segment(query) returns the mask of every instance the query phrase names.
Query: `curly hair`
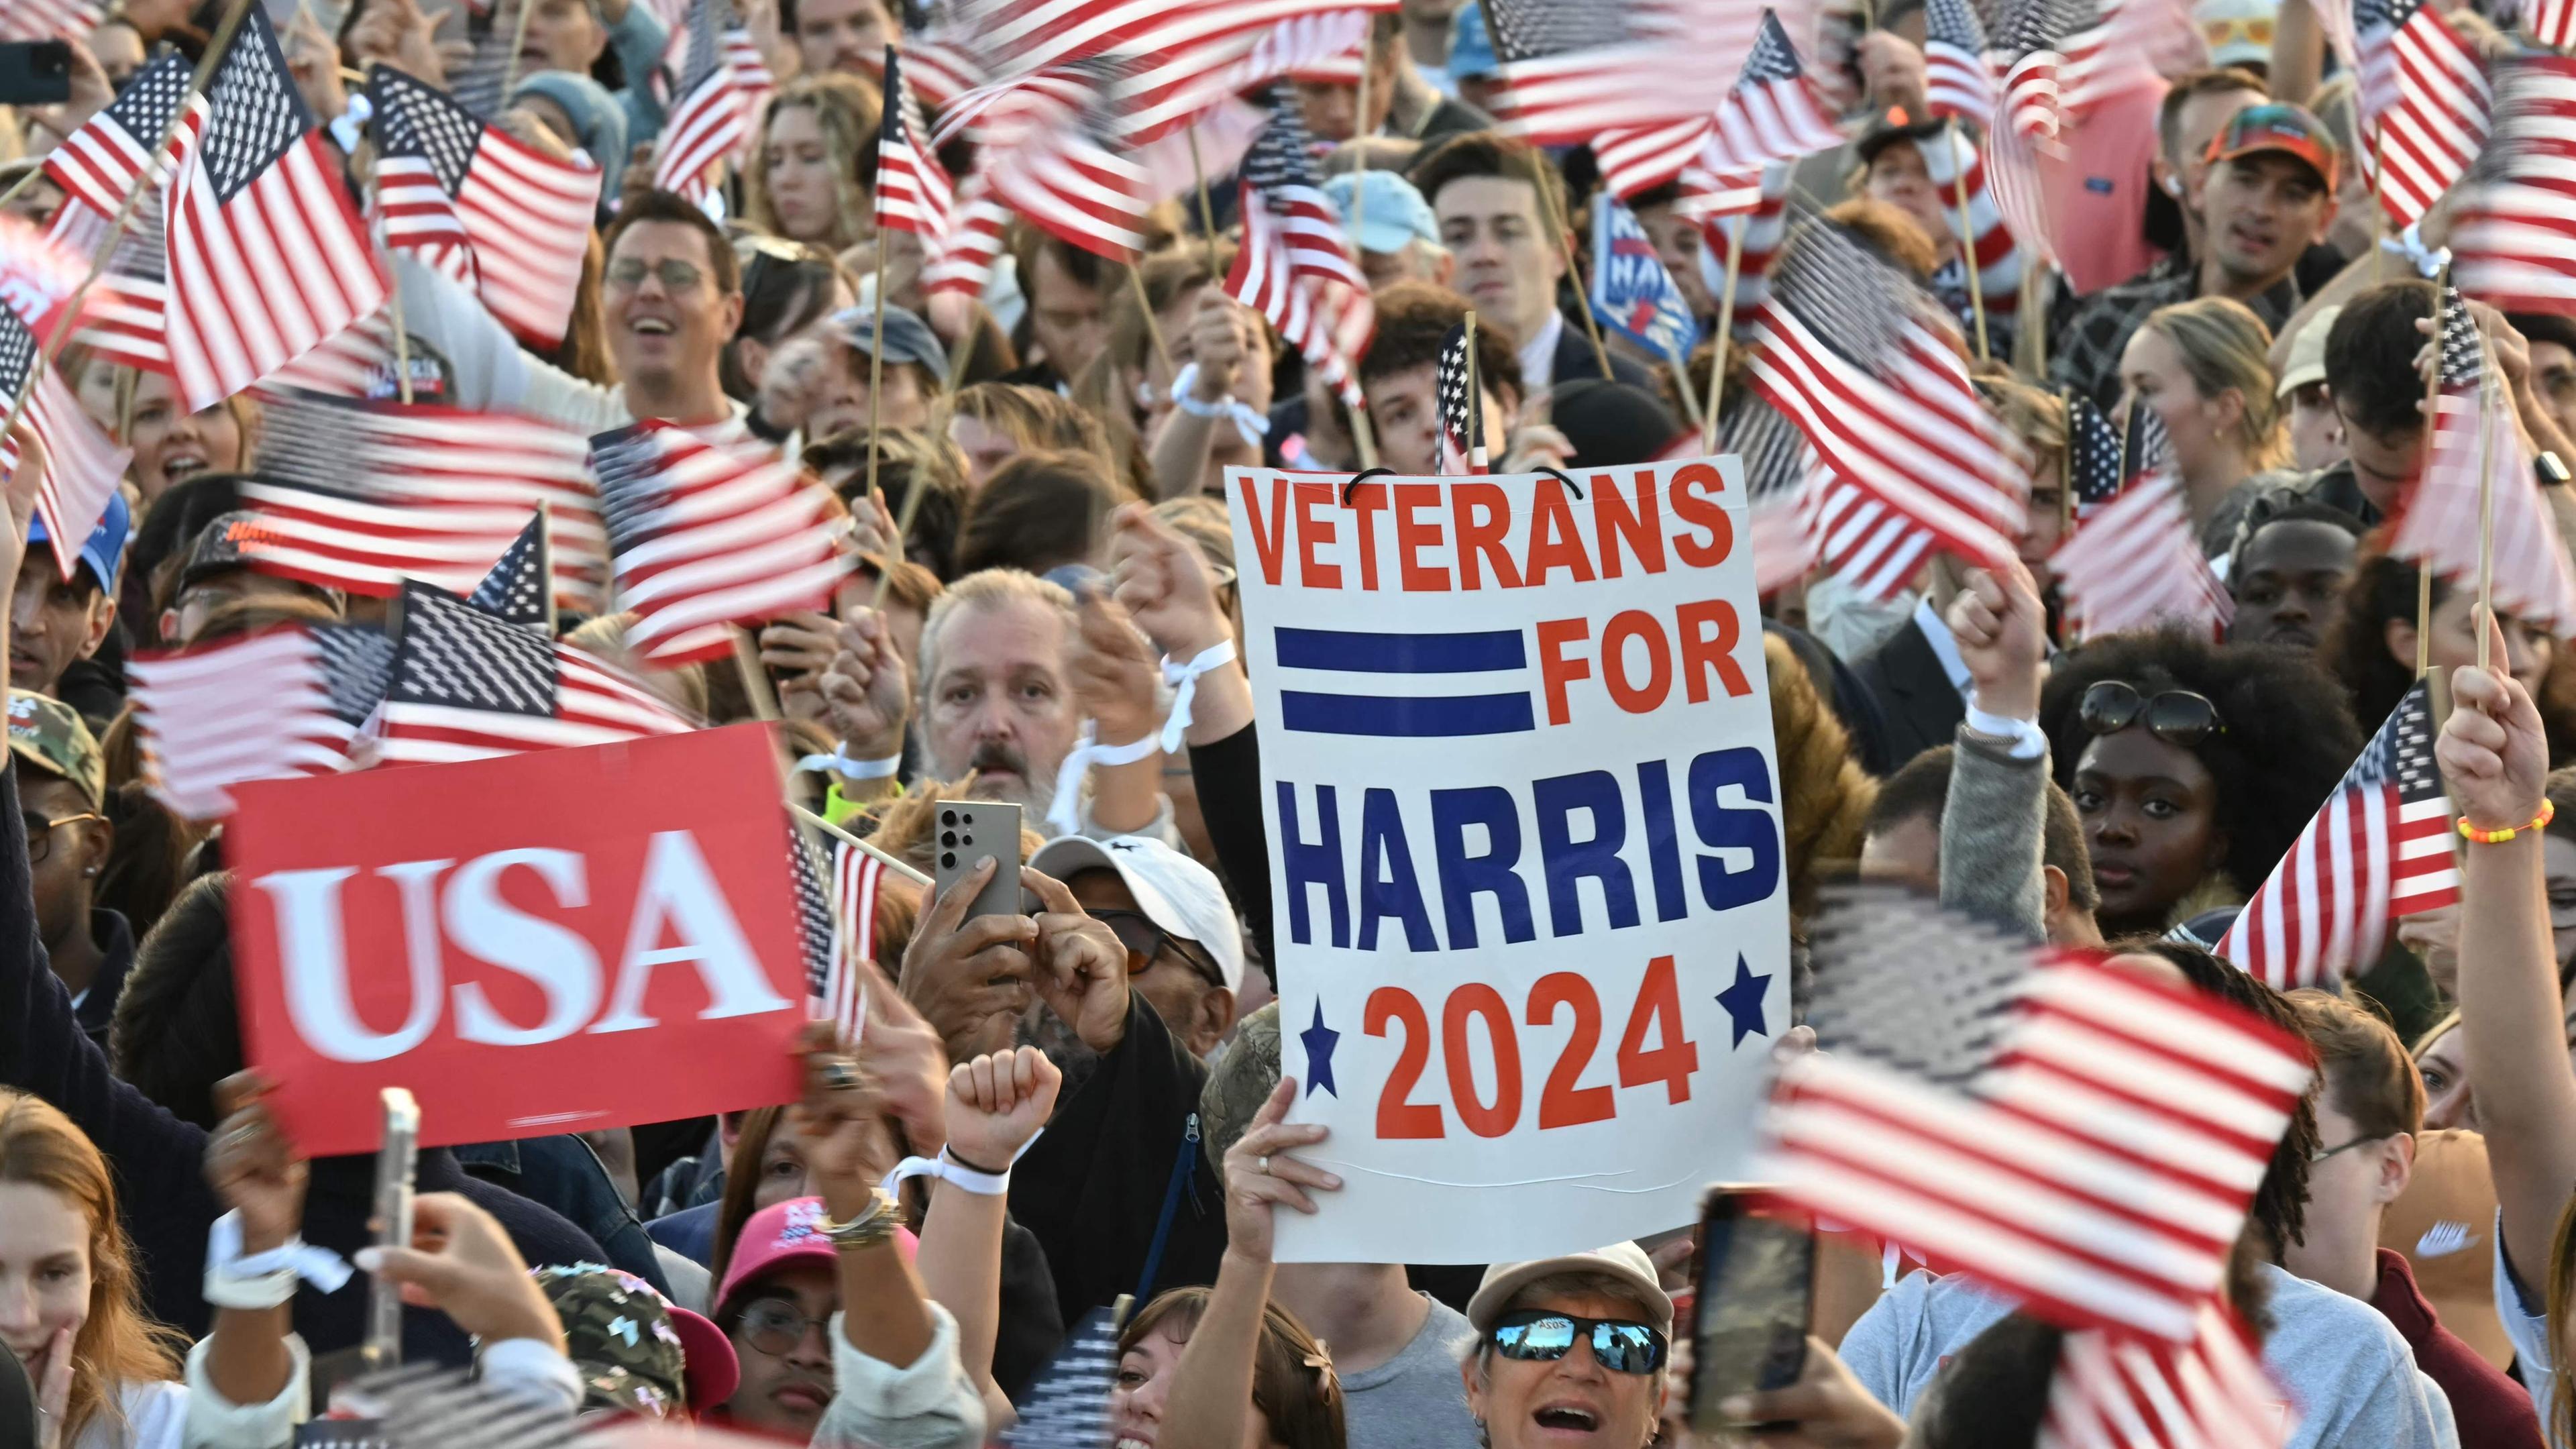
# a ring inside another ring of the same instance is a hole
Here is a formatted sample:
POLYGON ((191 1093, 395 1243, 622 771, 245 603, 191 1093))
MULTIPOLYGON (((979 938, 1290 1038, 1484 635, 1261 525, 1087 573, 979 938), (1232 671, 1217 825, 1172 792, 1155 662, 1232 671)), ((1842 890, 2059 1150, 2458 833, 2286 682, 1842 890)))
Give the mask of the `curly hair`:
POLYGON ((2071 652, 2054 667, 2043 694, 2040 722, 2049 740, 2057 781, 2069 789, 2090 736, 2078 716, 2082 695, 2096 682, 2123 680, 2145 694, 2178 689, 2201 694, 2214 704, 2225 728, 2191 750, 2215 780, 2218 823, 2229 839, 2224 871, 2237 886, 2250 891, 2266 878, 2358 755, 2364 741, 2338 687, 2318 664, 2297 651, 2213 642, 2178 629, 2114 635, 2071 652))
POLYGON ((1781 816, 1792 920, 1803 923, 1816 907, 1816 894, 1823 881, 1849 872, 1858 860, 1878 782, 1854 760, 1848 733, 1789 643, 1779 635, 1765 631, 1764 650, 1782 796, 1781 816))
POLYGON ((839 73, 800 76, 782 87, 763 114, 753 152, 754 162, 744 168, 745 217, 757 230, 784 237, 768 188, 767 166, 760 156, 780 113, 793 107, 814 110, 835 174, 837 198, 830 230, 821 237, 798 238, 836 249, 860 240, 859 221, 870 214, 864 198, 874 190, 877 155, 876 139, 883 115, 882 93, 869 80, 839 73))

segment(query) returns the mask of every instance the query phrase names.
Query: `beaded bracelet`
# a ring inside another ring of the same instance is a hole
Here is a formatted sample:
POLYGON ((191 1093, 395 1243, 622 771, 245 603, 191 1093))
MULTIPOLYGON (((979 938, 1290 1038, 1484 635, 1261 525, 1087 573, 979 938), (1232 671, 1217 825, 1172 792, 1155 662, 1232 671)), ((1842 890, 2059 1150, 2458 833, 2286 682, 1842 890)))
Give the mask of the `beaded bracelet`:
POLYGON ((2460 835, 2473 843, 2490 844, 2509 842, 2519 836, 2545 827, 2554 817, 2554 804, 2545 798, 2537 815, 2523 825, 2486 830, 2474 826, 2464 817, 2456 824, 2460 835))

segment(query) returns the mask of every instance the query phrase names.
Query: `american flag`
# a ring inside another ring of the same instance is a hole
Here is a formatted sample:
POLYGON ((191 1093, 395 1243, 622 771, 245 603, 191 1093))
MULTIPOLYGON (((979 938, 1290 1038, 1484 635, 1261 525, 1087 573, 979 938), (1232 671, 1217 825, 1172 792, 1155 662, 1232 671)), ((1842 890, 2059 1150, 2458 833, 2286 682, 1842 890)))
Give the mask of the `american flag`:
POLYGON ((2372 142, 2356 147, 2366 168, 2376 152, 2383 170, 2375 180, 2386 212, 2401 228, 2421 220, 2441 194, 2465 174, 2486 140, 2492 121, 2493 94, 2475 43, 2423 0, 2352 0, 2359 64, 2360 133, 2372 142))
MULTIPOLYGON (((1719 437, 1719 452, 1739 455, 1743 469, 1758 593, 1767 596, 1798 582, 1819 560, 1815 534, 1810 532, 1808 502, 1820 471, 1812 449, 1795 423, 1759 397, 1747 394, 1733 404, 1719 437)), ((1911 561, 1903 569, 1904 578, 1912 578, 1911 561)))
POLYGON ((2140 406, 2132 413, 2130 433, 2138 458, 2134 465, 2130 458, 2132 447, 2089 397, 2066 393, 2068 443, 2064 477, 2073 518, 2081 525, 2118 497, 2132 477, 2153 463, 2167 439, 2160 419, 2151 408, 2140 406))
POLYGON ((1823 1050, 1786 1067, 1764 1118, 1754 1174, 1815 1213, 1896 1242, 1940 1271, 1964 1271, 2064 1328, 2113 1330, 2187 1343, 2221 1289, 2232 1245, 2312 1074, 2309 1054, 2296 1036, 2210 995, 2114 971, 2088 955, 2035 946, 1895 889, 1837 887, 1813 932, 1816 990, 1810 1016, 1823 1050))
POLYGON ((557 613, 549 581, 553 572, 548 520, 540 510, 467 598, 468 605, 551 640, 557 632, 557 613))
POLYGON ((1969 236, 1957 237, 1961 253, 1935 273, 1934 288, 1950 302, 1955 316, 1969 308, 1966 266, 1973 263, 1988 319, 2011 319, 2019 313, 2023 261, 2021 247, 1990 183, 1990 173, 1978 149, 1955 124, 1917 145, 1928 178, 1941 199, 1944 220, 1955 237, 1963 208, 1969 236))
POLYGON ((914 95, 905 87, 897 49, 889 44, 885 56, 883 121, 880 134, 875 201, 878 228, 916 233, 934 250, 949 231, 951 211, 955 203, 953 182, 935 154, 919 138, 927 136, 914 95))
POLYGON ((790 813, 788 820, 790 873, 796 895, 799 933, 807 979, 808 1019, 834 1020, 844 1040, 856 1040, 864 1009, 859 998, 844 1000, 842 993, 854 984, 839 966, 836 918, 820 878, 828 868, 829 846, 816 843, 803 823, 790 813))
POLYGON ((726 41, 723 12, 730 0, 689 0, 684 26, 673 35, 672 48, 680 54, 673 103, 661 137, 654 174, 654 187, 700 202, 714 192, 709 169, 734 153, 754 128, 746 107, 746 84, 733 65, 726 41))
MULTIPOLYGON (((109 251, 106 268, 85 298, 72 340, 92 349, 93 356, 111 363, 169 374, 171 370, 167 341, 167 251, 163 204, 167 193, 158 189, 141 200, 109 251)), ((93 211, 83 204, 67 202, 55 216, 48 238, 91 254, 105 237, 112 218, 93 211)))
POLYGON ((583 746, 687 732, 696 723, 605 660, 486 613, 445 590, 415 580, 404 583, 388 691, 376 716, 381 758, 390 763, 447 763, 544 749, 583 746))
POLYGON ((12 0, 12 4, 0 9, 0 41, 19 42, 59 38, 82 39, 92 31, 104 14, 103 7, 88 0, 12 0))
POLYGON ((521 415, 271 394, 265 399, 257 471, 261 479, 244 487, 279 533, 255 566, 262 570, 368 596, 391 597, 408 576, 460 593, 472 590, 519 536, 533 511, 547 511, 556 600, 565 608, 595 613, 607 574, 606 535, 589 472, 589 440, 559 425, 521 415))
POLYGON ((1119 142, 1121 108, 1128 103, 1131 63, 1106 57, 1073 62, 1017 82, 1011 94, 980 114, 986 126, 984 160, 993 199, 1068 244, 1118 262, 1130 260, 1145 250, 1151 195, 1148 175, 1119 142))
POLYGON ((2215 639, 2232 614, 2233 603, 2194 541, 2179 484, 2170 470, 2159 468, 2102 504, 2052 556, 2050 568, 2060 582, 2069 618, 2087 638, 2177 622, 2215 639))
POLYGON ((594 438, 594 465, 612 552, 619 606, 640 616, 626 639, 638 657, 654 667, 669 668, 725 656, 732 650, 731 625, 804 609, 828 608, 836 585, 851 566, 825 527, 827 494, 765 444, 720 445, 656 419, 594 438))
POLYGON ((923 270, 923 286, 928 293, 954 292, 972 296, 980 295, 991 280, 994 268, 1004 249, 1011 212, 992 198, 990 171, 980 162, 958 187, 948 235, 923 270))
POLYGON ((2448 800, 2434 757, 2435 732, 2427 681, 2413 685, 2254 896, 2246 903, 2218 948, 2219 954, 2278 990, 2329 985, 2378 961, 2391 922, 2402 916, 2453 904, 2459 897, 2448 800))
POLYGON ((1247 183, 1241 192, 1242 242, 1222 286, 1227 295, 1264 315, 1283 338, 1296 348, 1350 407, 1363 405, 1353 368, 1353 350, 1342 342, 1356 320, 1358 341, 1363 347, 1373 326, 1373 307, 1365 290, 1319 284, 1298 274, 1286 221, 1266 207, 1260 194, 1247 183))
POLYGON ((2552 52, 2563 52, 2576 44, 2576 4, 2568 0, 2528 0, 2522 19, 2522 31, 2533 44, 2552 52))
POLYGON ((1844 139, 1816 88, 1809 82, 1777 14, 1766 10, 1737 81, 1716 108, 1712 130, 1700 160, 1711 170, 1739 169, 1773 161, 1785 161, 1840 146, 1844 139))
MULTIPOLYGON (((1321 283, 1338 282, 1359 290, 1365 303, 1369 283, 1350 257, 1350 244, 1337 208, 1323 190, 1315 168, 1313 140, 1293 89, 1274 86, 1274 110, 1241 163, 1240 174, 1249 200, 1256 195, 1276 222, 1279 238, 1294 275, 1321 283)), ((1364 308, 1363 315, 1373 317, 1373 308, 1364 308)))
POLYGON ((2193 1339, 2179 1344, 2139 1335, 2088 1329, 2065 1336, 2052 1380, 2048 1412, 2036 1449, 2090 1449, 2109 1444, 2227 1446, 2231 1449, 2279 1449, 2292 1431, 2295 1414, 2286 1413, 2288 1398, 2263 1366, 2253 1336, 2228 1309, 2211 1304, 2200 1311, 2193 1339))
POLYGON ((413 77, 379 63, 369 72, 368 91, 374 110, 372 133, 378 145, 376 208, 388 246, 417 253, 434 268, 474 288, 492 315, 530 344, 550 347, 561 341, 575 302, 603 176, 598 165, 550 158, 476 119, 450 97, 413 77))
POLYGON ((192 93, 193 68, 184 57, 171 52, 138 71, 115 101, 65 138, 45 159, 45 174, 63 188, 70 200, 84 205, 103 219, 115 217, 126 197, 149 178, 154 185, 165 183, 202 131, 209 108, 204 97, 192 93), (149 164, 149 153, 167 132, 171 137, 158 164, 149 164), (174 133, 170 121, 184 110, 184 116, 174 133))
POLYGON ((2032 141, 2009 125, 1998 125, 1987 130, 1980 144, 1980 159, 1989 182, 1991 201, 2028 261, 2055 267, 2059 255, 2038 171, 2038 157, 2032 141))
POLYGON ((211 112, 201 141, 188 155, 173 185, 168 226, 168 348, 182 400, 189 410, 201 410, 260 380, 384 303, 387 282, 342 180, 339 164, 317 136, 315 118, 296 87, 264 10, 253 6, 211 85, 211 112))
POLYGON ((2002 72, 1994 129, 2010 129, 2030 142, 2053 143, 2070 108, 2066 95, 2067 48, 2089 28, 2095 17, 2092 0, 2009 0, 2000 13, 1993 60, 2002 72))
POLYGON ((2439 381, 2431 443, 2421 477, 2404 499, 2388 551, 2412 560, 2457 583, 2476 578, 2481 565, 2484 495, 2492 497, 2492 597, 2497 609, 2563 637, 2576 633, 2576 576, 2522 440, 2512 401, 2484 360, 2484 340, 2456 289, 2445 289, 2441 306, 2439 381), (2481 489, 2482 468, 2492 487, 2481 489))
POLYGON ((1737 74, 1753 46, 1763 6, 1756 0, 1641 0, 1627 4, 1604 4, 1597 0, 1488 0, 1483 13, 1499 61, 1494 108, 1502 127, 1540 146, 1585 143, 1604 130, 1659 126, 1707 117, 1705 87, 1709 76, 1737 74))
POLYGON ((1926 10, 1926 108, 1932 117, 1960 117, 1981 127, 1990 125, 1996 109, 1995 74, 1987 59, 1986 31, 1970 0, 1929 0, 1926 10))
POLYGON ((1688 177, 1698 165, 1715 127, 1712 117, 1702 116, 1652 126, 1605 129, 1593 138, 1591 145, 1605 189, 1623 202, 1631 201, 1639 194, 1688 177))
POLYGON ((759 122, 777 93, 778 84, 758 41, 747 27, 737 25, 726 30, 722 43, 733 74, 740 112, 744 119, 743 133, 733 156, 737 166, 748 164, 752 146, 756 143, 759 122))
POLYGON ((1777 409, 1796 420, 1833 477, 1928 531, 1940 546, 1987 567, 2007 567, 2022 520, 2016 468, 1956 353, 1914 313, 1929 300, 1838 228, 1809 222, 1782 249, 1765 299, 1748 317, 1752 386, 1777 409))
POLYGON ((1260 33, 1225 41, 1228 50, 1248 39, 1250 43, 1240 58, 1219 66, 1202 53, 1167 59, 1167 66, 1192 62, 1163 91, 1146 95, 1131 116, 1135 140, 1146 141, 1196 123, 1229 100, 1284 77, 1297 78, 1347 64, 1355 70, 1371 27, 1372 11, 1354 7, 1293 16, 1260 33))
POLYGON ((1438 469, 1443 476, 1484 474, 1490 471, 1479 380, 1474 375, 1472 350, 1467 325, 1463 322, 1452 329, 1445 340, 1436 375, 1440 433, 1438 469))
POLYGON ((232 810, 230 787, 247 781, 335 773, 349 768, 349 744, 387 688, 392 643, 375 630, 350 626, 291 625, 182 652, 137 657, 128 664, 146 778, 155 797, 192 821, 220 818, 232 810))
POLYGON ((1015 1424, 1000 1435, 1005 1449, 1098 1449, 1110 1441, 1111 1394, 1119 1362, 1117 1345, 1120 1325, 1112 1307, 1096 1308, 1078 1324, 1054 1359, 1030 1387, 1015 1424))
POLYGON ((2484 159, 2472 173, 2452 236, 2454 278, 2463 290, 2505 310, 2576 315, 2576 136, 2564 119, 2576 113, 2576 56, 2532 56, 2507 63, 2498 78, 2496 125, 2484 159))
MULTIPOLYGON (((1148 89, 1166 92, 1186 84, 1191 76, 1214 73, 1250 52, 1265 32, 1290 21, 1334 11, 1394 9, 1387 0, 1131 0, 970 0, 949 5, 945 23, 936 30, 937 39, 974 57, 974 67, 990 77, 1024 74, 1112 54, 1154 59, 1171 73, 1149 78, 1148 89)), ((953 63, 946 68, 960 72, 967 68, 953 63)))
MULTIPOLYGON (((862 1034, 867 1004, 868 974, 861 965, 875 960, 874 926, 876 902, 886 868, 882 858, 870 851, 836 838, 828 842, 830 894, 827 902, 819 887, 800 886, 800 895, 810 888, 813 899, 801 902, 809 947, 809 978, 814 984, 814 1015, 836 1022, 844 1038, 855 1040, 862 1034)), ((804 848, 819 862, 823 855, 809 840, 804 848)), ((800 872, 810 882, 812 872, 800 872)))
MULTIPOLYGON (((130 450, 116 445, 88 416, 71 389, 44 358, 42 342, 15 310, 0 305, 0 398, 14 399, 28 393, 22 415, 29 430, 42 444, 49 462, 38 485, 35 507, 47 530, 61 578, 71 580, 78 565, 80 551, 118 489, 131 456, 130 450)), ((0 437, 0 468, 14 470, 19 459, 15 441, 0 437)), ((113 592, 114 579, 102 582, 113 592)))

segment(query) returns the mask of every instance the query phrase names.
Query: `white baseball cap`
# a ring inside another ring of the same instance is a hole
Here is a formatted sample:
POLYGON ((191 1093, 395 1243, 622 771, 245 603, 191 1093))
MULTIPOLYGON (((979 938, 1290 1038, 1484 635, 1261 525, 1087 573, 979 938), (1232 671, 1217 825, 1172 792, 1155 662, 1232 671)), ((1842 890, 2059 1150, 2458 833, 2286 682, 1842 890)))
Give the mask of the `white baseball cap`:
POLYGON ((1633 1291, 1648 1312, 1652 1326, 1669 1335, 1674 1311, 1670 1296, 1662 1287, 1650 1257, 1633 1242, 1620 1242, 1599 1249, 1552 1258, 1490 1265, 1466 1308, 1466 1316, 1477 1332, 1488 1333, 1522 1288, 1541 1279, 1563 1273, 1593 1273, 1619 1282, 1633 1291))
POLYGON ((1087 869, 1115 869, 1147 918, 1166 932, 1199 945, 1216 964, 1227 988, 1240 991, 1244 970, 1242 943, 1236 917, 1216 876, 1189 856, 1146 836, 1118 836, 1105 841, 1067 835, 1048 842, 1028 862, 1033 869, 1061 881, 1087 869))

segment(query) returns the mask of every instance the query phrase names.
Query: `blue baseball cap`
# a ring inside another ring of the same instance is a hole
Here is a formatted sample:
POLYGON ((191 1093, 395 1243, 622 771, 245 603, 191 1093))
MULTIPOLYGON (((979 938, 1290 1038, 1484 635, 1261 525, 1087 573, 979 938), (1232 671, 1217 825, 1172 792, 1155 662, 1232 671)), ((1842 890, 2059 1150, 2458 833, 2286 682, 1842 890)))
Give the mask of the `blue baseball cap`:
POLYGON ((1447 71, 1451 79, 1473 79, 1492 75, 1498 68, 1498 56, 1491 42, 1480 5, 1472 0, 1453 13, 1447 71))
POLYGON ((1346 172, 1329 177, 1322 188, 1346 222, 1354 213, 1354 186, 1365 186, 1365 207, 1358 238, 1363 250, 1381 253, 1397 252, 1416 240, 1437 245, 1441 239, 1436 215, 1417 188, 1393 172, 1375 169, 1356 175, 1346 172))
MULTIPOLYGON (((130 536, 131 511, 120 491, 110 494, 105 512, 82 546, 78 557, 86 564, 104 592, 114 592, 120 567, 130 536)), ((31 526, 29 544, 51 544, 42 516, 38 515, 31 526)))

